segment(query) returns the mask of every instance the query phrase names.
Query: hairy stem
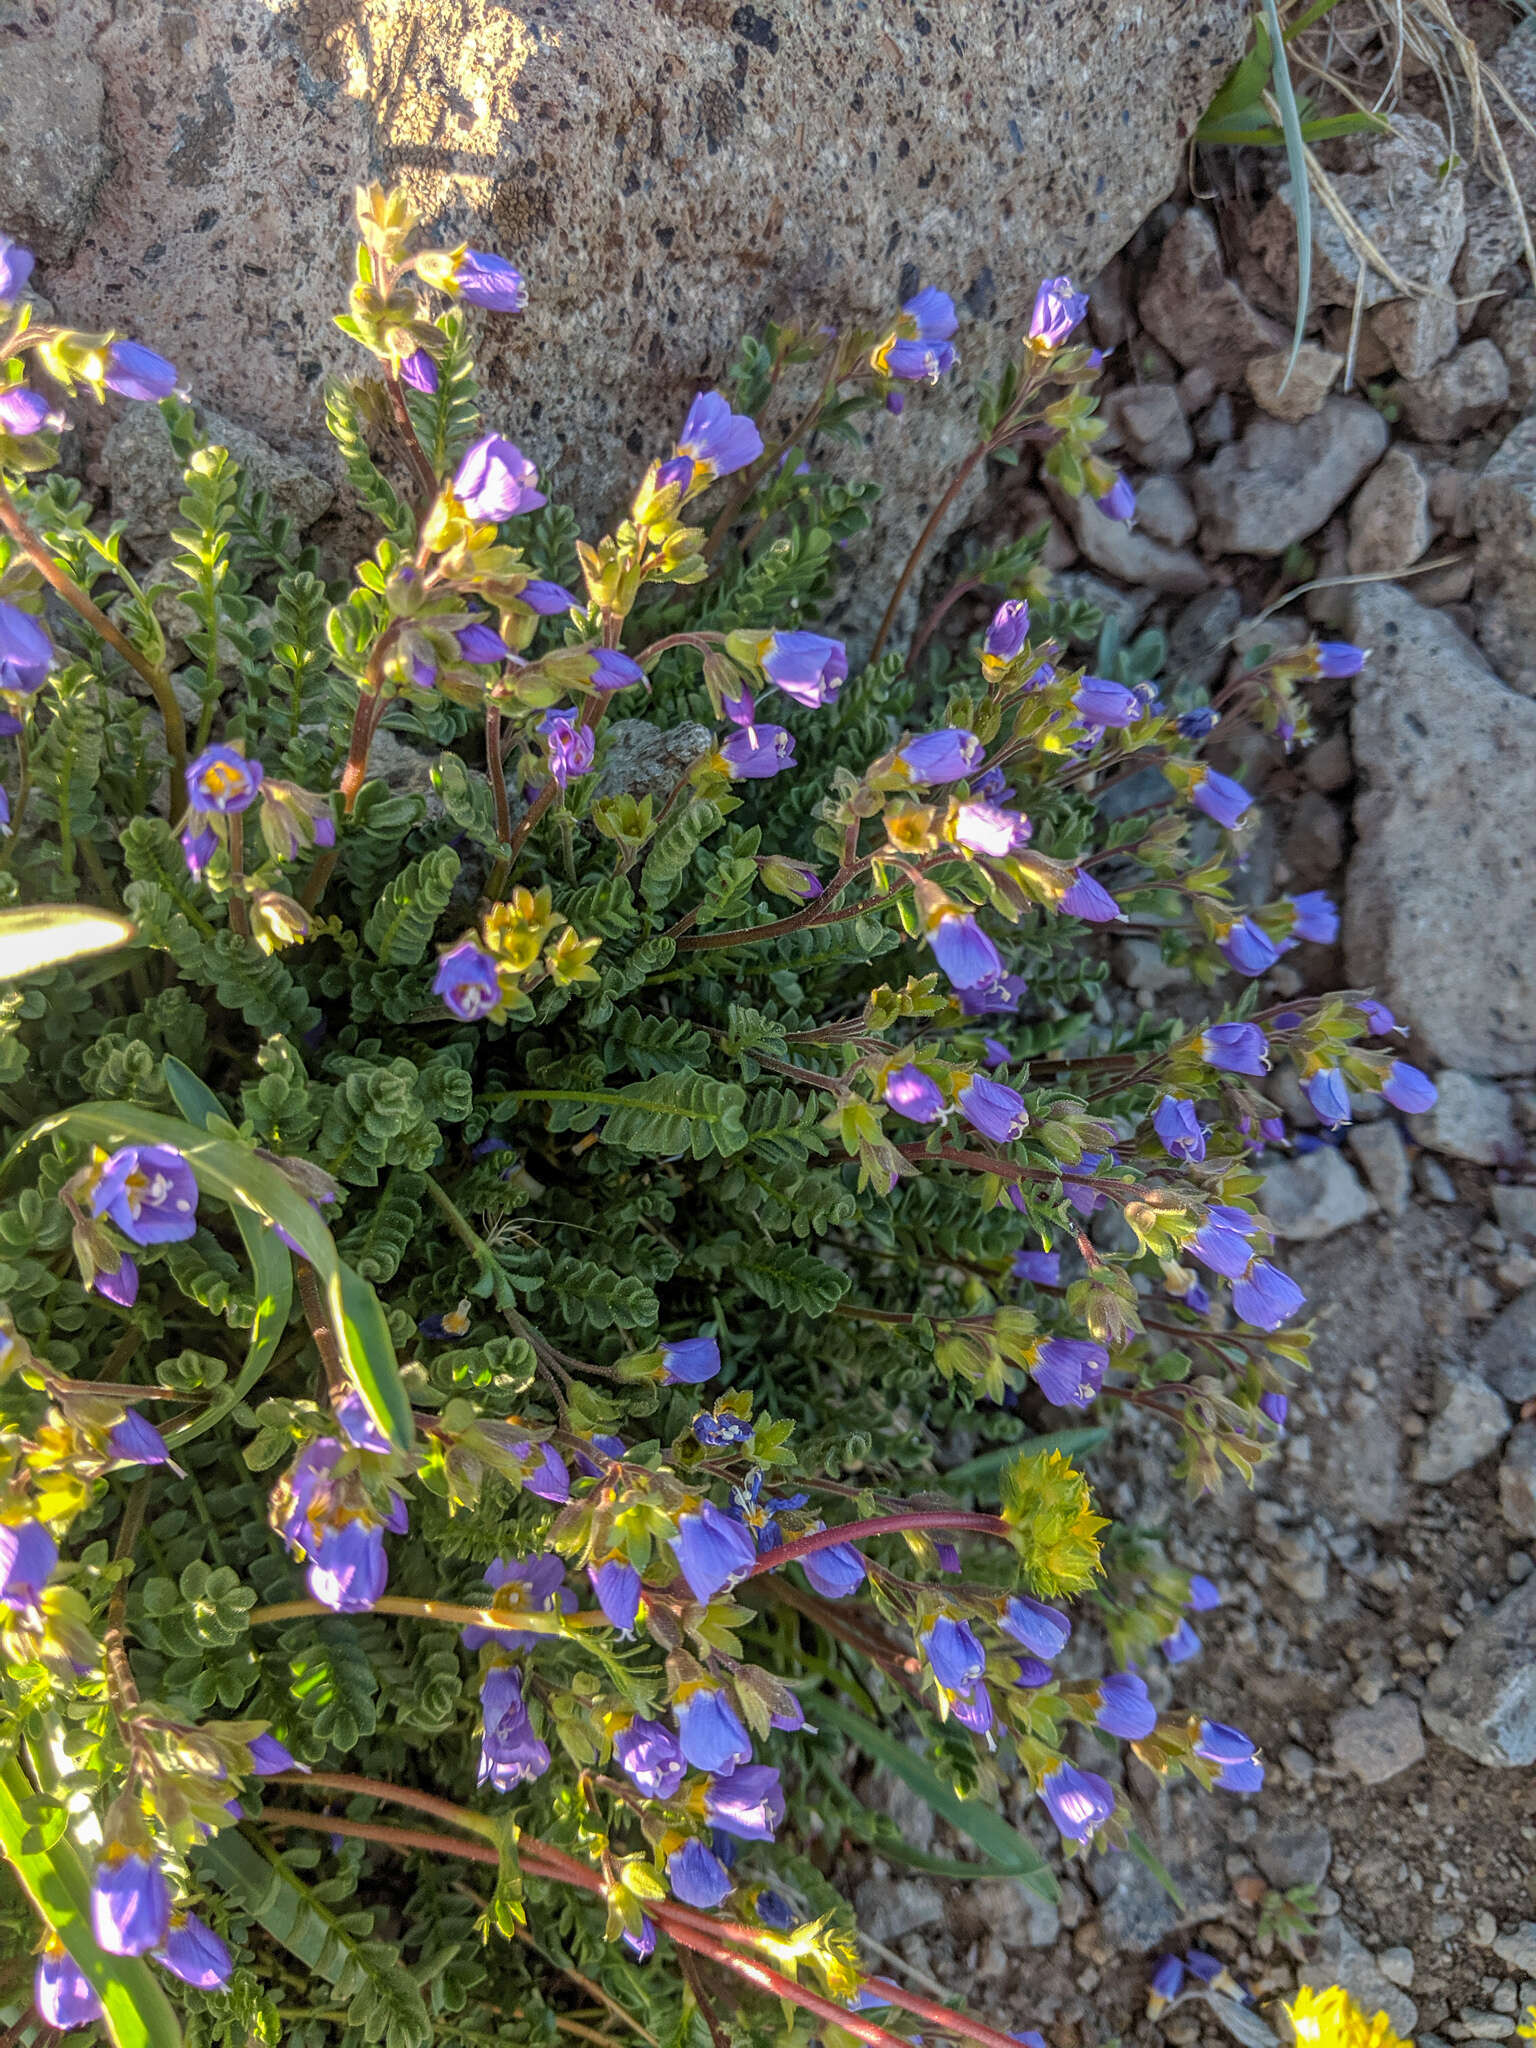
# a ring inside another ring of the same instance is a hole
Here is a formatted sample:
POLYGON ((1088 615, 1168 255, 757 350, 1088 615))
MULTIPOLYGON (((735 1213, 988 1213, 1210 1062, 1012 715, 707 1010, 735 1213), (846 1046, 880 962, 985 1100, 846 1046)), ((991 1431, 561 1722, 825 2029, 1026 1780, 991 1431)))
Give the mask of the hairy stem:
POLYGON ((938 1529, 985 1534, 1012 1540, 1013 1527, 1000 1516, 951 1510, 929 1510, 911 1510, 886 1517, 874 1517, 813 1532, 762 1552, 745 1576, 750 1579, 779 1569, 791 1562, 830 1547, 910 1529, 938 1529))
POLYGON ((898 609, 908 587, 944 518, 971 474, 993 445, 990 440, 978 444, 963 461, 926 522, 901 572, 884 613, 868 658, 871 665, 879 658, 890 632, 898 609))
POLYGON ((431 463, 422 447, 409 414, 400 377, 393 367, 386 367, 385 381, 393 417, 402 437, 405 454, 416 484, 419 498, 418 518, 424 518, 438 493, 438 479, 431 463))

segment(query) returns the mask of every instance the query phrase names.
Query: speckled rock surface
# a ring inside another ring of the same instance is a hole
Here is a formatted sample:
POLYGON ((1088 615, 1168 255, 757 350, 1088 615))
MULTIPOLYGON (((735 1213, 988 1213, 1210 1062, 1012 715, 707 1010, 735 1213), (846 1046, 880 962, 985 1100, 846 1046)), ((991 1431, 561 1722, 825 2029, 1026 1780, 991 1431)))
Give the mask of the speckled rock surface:
MULTIPOLYGON (((858 9, 836 0, 552 0, 511 11, 468 0, 205 0, 174 11, 65 0, 46 18, 25 16, 5 63, 80 61, 77 126, 104 87, 97 140, 112 160, 89 208, 66 208, 42 285, 76 319, 114 322, 174 351, 190 390, 278 443, 315 436, 318 379, 352 353, 330 324, 346 277, 352 185, 370 177, 401 180, 441 232, 499 248, 527 271, 532 289, 526 317, 486 321, 482 363, 494 411, 581 510, 603 515, 669 429, 689 381, 717 377, 742 329, 765 318, 886 317, 921 282, 951 288, 971 319, 1017 330, 1041 271, 1091 276, 1178 178, 1188 131, 1241 47, 1246 13, 1237 0, 1093 0, 1086 6, 979 0, 950 17, 886 0, 858 9)), ((26 190, 10 177, 3 225, 25 217, 53 170, 43 156, 26 190)), ((961 332, 967 363, 979 368, 991 336, 961 332)))

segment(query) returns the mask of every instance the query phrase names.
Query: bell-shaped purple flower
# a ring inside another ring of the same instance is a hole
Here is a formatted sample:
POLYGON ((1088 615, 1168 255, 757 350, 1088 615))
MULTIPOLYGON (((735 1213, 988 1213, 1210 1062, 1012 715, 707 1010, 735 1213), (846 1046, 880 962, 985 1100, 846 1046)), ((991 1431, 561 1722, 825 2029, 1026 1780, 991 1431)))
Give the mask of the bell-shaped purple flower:
POLYGON ((940 1614, 918 1637, 919 1646, 940 1685, 950 1692, 965 1693, 985 1671, 987 1653, 968 1622, 954 1616, 940 1614))
POLYGON ((14 1607, 35 1608, 58 1562, 58 1547, 53 1537, 42 1521, 30 1520, 0 1524, 0 1600, 14 1607))
POLYGON ((491 665, 508 659, 509 651, 499 633, 485 621, 477 621, 456 630, 454 636, 464 661, 478 665, 491 665))
POLYGON ((1110 521, 1129 524, 1135 519, 1136 499, 1134 490, 1128 479, 1122 474, 1117 474, 1108 491, 1096 498, 1095 503, 1099 512, 1110 521))
POLYGON ((1012 1269, 1015 1276, 1036 1285, 1052 1288, 1061 1286, 1061 1256, 1060 1252, 1025 1249, 1015 1254, 1012 1269))
POLYGON ((1337 1068, 1322 1068, 1303 1082, 1304 1092, 1320 1119, 1332 1129, 1351 1121, 1352 1108, 1342 1073, 1337 1068))
POLYGON ((1232 1284, 1232 1303, 1234 1311, 1242 1321, 1262 1330, 1274 1331, 1305 1305, 1306 1298, 1293 1279, 1265 1259, 1255 1259, 1245 1275, 1232 1284))
POLYGON ((1366 651, 1347 642, 1319 642, 1313 652, 1318 677, 1333 679, 1343 679, 1352 677, 1360 673, 1367 657, 1366 651))
POLYGON ((1170 1664, 1177 1665, 1187 1661, 1199 1654, 1203 1646, 1200 1639, 1187 1620, 1181 1620, 1171 1634, 1161 1642, 1160 1647, 1165 1658, 1170 1664))
POLYGON ((140 1956, 162 1945, 169 1929, 170 1896, 166 1878, 155 1858, 116 1846, 107 1847, 93 1874, 90 1896, 92 1927, 98 1945, 110 1955, 140 1956))
POLYGON ((1065 1761, 1046 1772, 1038 1788, 1038 1795, 1063 1837, 1085 1843, 1113 1814, 1115 1801, 1113 1789, 1105 1779, 1097 1774, 1080 1770, 1065 1761))
POLYGON ((667 1857, 667 1879, 674 1896, 684 1904, 705 1910, 718 1906, 732 1891, 732 1882, 726 1867, 712 1850, 697 1838, 690 1838, 667 1857))
POLYGON ((1055 1675, 1047 1662, 1037 1656, 1027 1655, 1014 1660, 1017 1671, 1016 1685, 1025 1689, 1036 1689, 1052 1682, 1055 1675))
POLYGON ((1204 1160, 1206 1152, 1206 1136, 1193 1102, 1171 1095, 1164 1095, 1156 1106, 1153 1117, 1153 1127, 1165 1151, 1171 1158, 1195 1161, 1204 1160))
POLYGON ((308 1767, 298 1765, 286 1746, 267 1730, 250 1739, 248 1746, 252 1775, 265 1777, 308 1767))
POLYGON ((756 1561, 756 1546, 749 1531, 709 1501, 702 1502, 697 1510, 680 1515, 677 1534, 669 1540, 679 1565, 695 1598, 706 1603, 747 1574, 756 1561))
POLYGON ((858 1589, 867 1576, 866 1566, 856 1547, 850 1544, 836 1544, 808 1554, 798 1560, 813 1590, 826 1599, 839 1599, 848 1597, 858 1589))
POLYGON ((1278 1392, 1268 1391, 1260 1396, 1258 1406, 1261 1413, 1279 1429, 1284 1429, 1287 1420, 1289 1403, 1286 1395, 1278 1392))
POLYGON ((463 299, 486 310, 520 312, 525 309, 527 298, 526 283, 520 272, 510 263, 495 253, 466 249, 454 266, 453 285, 463 299))
MULTIPOLYGON (((46 1939, 35 1968, 33 1989, 36 2012, 45 2025, 65 2033, 102 2017, 103 2007, 98 1993, 63 1944, 51 1933, 46 1939)), ((0 238, 0 303, 3 303, 3 238, 0 238)))
POLYGON ((951 341, 958 324, 952 299, 943 292, 930 286, 905 302, 893 334, 873 353, 872 362, 877 371, 896 380, 935 382, 952 367, 957 357, 951 341))
POLYGON ((31 614, 4 600, 0 600, 0 689, 18 694, 30 694, 40 688, 46 678, 53 659, 53 646, 48 634, 31 614))
POLYGON ((1254 803, 1251 794, 1235 780, 1207 767, 1200 782, 1191 791, 1191 800, 1195 807, 1224 829, 1233 830, 1254 803))
POLYGON ((571 706, 547 710, 538 722, 538 729, 547 744, 551 774, 557 786, 563 790, 572 779, 588 772, 594 762, 596 733, 580 721, 580 714, 571 706))
POLYGON ((1219 713, 1206 705, 1181 714, 1176 721, 1177 729, 1182 737, 1194 741, 1206 737, 1219 721, 1219 713))
MULTIPOLYGON (((590 681, 593 688, 604 692, 621 690, 646 681, 645 671, 632 657, 616 649, 599 648, 593 651, 590 681)), ((561 586, 549 585, 547 589, 558 590, 561 586)), ((570 593, 561 593, 568 598, 570 593)))
POLYGON ((1042 1392, 1053 1405, 1080 1408, 1088 1406, 1099 1392, 1109 1362, 1107 1349, 1091 1340, 1052 1336, 1038 1345, 1030 1370, 1042 1392))
POLYGON ((212 745, 202 751, 187 767, 188 803, 193 811, 226 815, 243 811, 255 801, 264 778, 264 768, 258 760, 249 759, 228 746, 212 745))
POLYGON ((132 1307, 137 1299, 140 1275, 134 1258, 124 1253, 115 1268, 99 1270, 94 1274, 92 1284, 95 1291, 116 1305, 126 1308, 132 1307))
POLYGON ((1264 974, 1278 962, 1279 950, 1267 934, 1250 917, 1240 916, 1231 923, 1217 942, 1220 951, 1236 971, 1251 978, 1264 974))
POLYGON ((615 1734, 612 1742, 615 1760, 639 1791, 649 1797, 664 1801, 672 1799, 679 1789, 686 1772, 685 1758, 677 1737, 662 1723, 637 1715, 626 1728, 615 1734))
POLYGON ((1255 1756, 1257 1750, 1251 1738, 1236 1727, 1207 1719, 1201 1721, 1193 1746, 1194 1755, 1213 1765, 1247 1762, 1255 1756))
POLYGON ((149 1466, 158 1466, 170 1463, 169 1451, 159 1430, 133 1409, 128 1409, 120 1421, 108 1431, 107 1444, 114 1457, 123 1462, 149 1466))
POLYGON ((381 1525, 359 1517, 315 1531, 306 1577, 311 1596, 338 1613, 367 1612, 373 1607, 387 1586, 388 1566, 381 1525))
POLYGON ((433 983, 434 992, 441 997, 451 1014, 465 1022, 475 1021, 493 1011, 502 998, 497 963, 494 957, 471 940, 467 939, 440 955, 433 983))
POLYGON ((1063 344, 1085 315, 1089 303, 1088 294, 1074 291, 1070 278, 1060 276, 1043 280, 1037 291, 1028 332, 1029 340, 1043 350, 1055 350, 1063 344))
POLYGON ((1106 1674, 1099 1684, 1099 1702, 1095 1716, 1096 1725, 1104 1731, 1121 1739, 1133 1741, 1144 1739, 1156 1726, 1158 1716, 1143 1679, 1132 1671, 1106 1674))
POLYGON ((770 723, 740 726, 723 741, 718 752, 731 779, 769 779, 795 763, 795 740, 786 728, 770 723))
POLYGON ((1219 1587, 1206 1575, 1195 1573, 1190 1576, 1188 1583, 1187 1604, 1192 1612, 1202 1613, 1216 1610, 1223 1604, 1219 1587))
POLYGON ((130 340, 118 340, 107 345, 104 381, 107 387, 122 396, 141 402, 156 402, 172 395, 176 389, 177 373, 172 363, 144 345, 130 340))
POLYGON ((1001 976, 1003 963, 996 946, 973 913, 944 908, 935 917, 926 935, 930 946, 943 971, 956 989, 967 990, 991 984, 1001 976))
POLYGON ((948 1715, 975 1735, 986 1735, 993 1725, 995 1714, 993 1702, 988 1686, 983 1681, 977 1681, 966 1694, 957 1694, 949 1697, 946 1702, 948 1715))
POLYGON ((548 1443, 529 1444, 529 1457, 525 1464, 522 1481, 524 1490, 538 1498, 557 1504, 566 1502, 571 1494, 569 1470, 557 1451, 548 1443))
MULTIPOLYGON (((518 1558, 495 1558, 485 1567, 484 1582, 503 1598, 496 1600, 498 1610, 505 1606, 511 1618, 518 1613, 539 1614, 558 1610, 569 1613, 575 1606, 575 1596, 566 1583, 566 1562, 555 1553, 545 1552, 518 1558)), ((492 1642, 507 1650, 536 1649, 548 1643, 549 1637, 541 1631, 514 1626, 495 1628, 474 1624, 463 1628, 461 1638, 466 1649, 474 1650, 492 1642)))
POLYGON ((1253 1219, 1245 1212, 1223 1205, 1214 1205, 1209 1213, 1209 1219, 1190 1240, 1189 1248, 1197 1259, 1210 1270, 1225 1278, 1237 1279, 1246 1273, 1255 1257, 1247 1234, 1253 1226, 1253 1219))
POLYGON ((1385 1005, 1370 998, 1361 998, 1356 1005, 1366 1022, 1368 1036, 1386 1036, 1397 1029, 1396 1021, 1390 1009, 1385 1005))
POLYGON ((700 1336, 684 1340, 665 1341, 659 1346, 663 1359, 663 1384, 703 1384, 719 1373, 721 1362, 718 1341, 711 1337, 700 1336))
POLYGON ((677 444, 677 452, 692 459, 697 469, 705 472, 710 479, 726 476, 749 466, 763 454, 763 443, 757 427, 751 416, 734 414, 722 394, 712 391, 698 394, 692 403, 677 444))
POLYGON ((372 1417, 360 1392, 350 1387, 333 1402, 333 1413, 341 1435, 352 1448, 379 1454, 388 1454, 392 1447, 389 1438, 372 1417))
POLYGON ((1069 1617, 1055 1608, 1025 1595, 1015 1595, 1008 1598, 999 1619, 999 1627, 1034 1656, 1049 1664, 1064 1648, 1072 1633, 1072 1624, 1069 1617))
POLYGON ((848 659, 844 643, 807 631, 775 631, 760 662, 767 679, 804 706, 814 709, 834 701, 848 673, 848 659))
POLYGON ((966 1121, 980 1134, 998 1143, 1008 1143, 1019 1137, 1028 1126, 1028 1115, 1022 1095, 1015 1089, 987 1074, 977 1073, 958 1091, 957 1103, 966 1121))
POLYGON ((143 1245, 182 1241, 194 1235, 199 1190, 194 1173, 180 1152, 165 1146, 127 1146, 114 1153, 103 1166, 90 1196, 95 1215, 108 1217, 132 1243, 143 1245))
POLYGON ((982 801, 972 801, 957 806, 949 828, 956 843, 974 853, 994 858, 1002 858, 1021 849, 1029 843, 1032 833, 1030 821, 1022 815, 998 805, 982 801))
POLYGON ((15 301, 26 287, 35 265, 35 257, 33 253, 0 233, 0 305, 9 305, 15 301))
POLYGON ((174 1916, 163 1946, 154 1951, 154 1958, 171 1974, 184 1983, 203 1990, 217 1989, 227 1984, 232 1970, 232 1958, 226 1944, 203 1920, 190 1912, 174 1916))
POLYGON ((612 1625, 626 1635, 632 1634, 636 1624, 642 1585, 640 1575, 626 1559, 615 1556, 589 1569, 588 1576, 601 1609, 612 1625))
POLYGON ((0 431, 18 437, 36 435, 59 419, 43 395, 23 383, 0 389, 0 431))
POLYGON ((531 1727, 518 1673, 512 1665, 498 1664, 486 1671, 481 1684, 482 1736, 477 1781, 504 1792, 542 1775, 549 1767, 550 1752, 531 1727))
POLYGON ((467 517, 495 525, 519 513, 541 507, 548 501, 537 488, 537 467, 511 442, 491 433, 473 442, 461 460, 453 480, 452 491, 467 517))
POLYGON ((218 835, 212 826, 185 829, 181 835, 181 843, 189 875, 195 880, 200 878, 219 846, 218 835))
POLYGON ((1200 1042, 1201 1056, 1205 1063, 1223 1072, 1259 1076, 1268 1070, 1268 1042, 1264 1032, 1256 1023, 1219 1023, 1203 1032, 1200 1042))
POLYGON ((1310 891, 1287 899, 1291 905, 1294 915, 1291 937, 1295 940, 1327 945, 1336 941, 1339 929, 1339 912, 1333 900, 1324 891, 1310 891))
POLYGON ((909 1064, 890 1073, 886 1079, 883 1092, 886 1104, 911 1121, 926 1123, 938 1121, 944 1114, 946 1105, 943 1092, 937 1083, 919 1067, 909 1064))
MULTIPOLYGON (((962 1013, 968 1017, 1017 1013, 1021 997, 1027 992, 1028 982, 1022 975, 999 975, 993 979, 958 991, 962 1013)), ((995 1059, 989 1049, 987 1065, 1006 1064, 995 1059)), ((997 1046, 997 1040, 988 1040, 988 1048, 997 1046)))
POLYGON ((1178 1996, 1184 1982, 1185 1968, 1181 1959, 1174 1955, 1166 1955, 1159 1960, 1150 1982, 1148 2000, 1148 2017, 1155 2019, 1169 2002, 1178 1996))
POLYGON ((983 644, 983 653, 993 660, 1009 664, 1020 655, 1027 643, 1030 629, 1030 607, 1025 599, 1009 599, 999 605, 988 625, 983 644))
POLYGON ((801 1923, 799 1917, 789 1903, 781 1894, 765 1887, 758 1890, 752 1902, 752 1909, 763 1925, 776 1932, 788 1933, 801 1923))
POLYGON ((1084 675, 1072 699, 1082 724, 1091 728, 1127 728, 1137 722, 1144 712, 1143 702, 1132 689, 1111 680, 1084 675))
MULTIPOLYGON (((564 586, 546 579, 529 579, 517 593, 517 602, 525 606, 539 616, 551 616, 577 607, 579 600, 564 586)), ((598 650, 602 654, 612 654, 617 650, 598 650)), ((627 662, 629 657, 619 657, 627 662)))
POLYGON ((944 784, 965 778, 979 765, 985 754, 985 745, 975 734, 960 728, 945 728, 938 731, 916 735, 906 740, 893 756, 892 765, 910 783, 918 786, 944 784))
POLYGON ((1402 1061, 1394 1061, 1381 1087, 1382 1096, 1394 1108, 1404 1114, 1421 1114, 1433 1108, 1438 1099, 1438 1088, 1421 1069, 1402 1061))
POLYGON ((752 1760, 751 1740, 722 1688, 709 1681, 694 1681, 681 1687, 672 1705, 683 1756, 693 1768, 716 1774, 730 1771, 752 1760))
POLYGON ((785 1801, 778 1770, 768 1765, 750 1764, 710 1779, 704 1789, 705 1814, 712 1825, 739 1839, 772 1841, 785 1816, 785 1801))
POLYGON ((1058 907, 1061 912, 1096 924, 1118 920, 1121 915, 1118 903, 1091 874, 1080 868, 1075 871, 1074 880, 1060 899, 1058 907))
POLYGON ((402 382, 423 394, 432 395, 437 391, 439 383, 436 363, 429 351, 419 347, 403 358, 398 366, 398 374, 402 382))

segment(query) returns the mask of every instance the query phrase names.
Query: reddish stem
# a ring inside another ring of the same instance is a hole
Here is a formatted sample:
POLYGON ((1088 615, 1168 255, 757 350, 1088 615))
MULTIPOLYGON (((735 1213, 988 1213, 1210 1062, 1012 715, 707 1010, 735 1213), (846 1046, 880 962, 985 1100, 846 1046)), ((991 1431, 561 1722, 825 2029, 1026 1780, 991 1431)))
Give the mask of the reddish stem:
POLYGON ((438 479, 431 463, 422 447, 409 414, 400 377, 392 367, 386 367, 385 381, 393 416, 403 438, 406 456, 420 495, 418 519, 423 519, 438 494, 438 479))
POLYGON ((937 1509, 933 1510, 911 1510, 888 1517, 876 1517, 813 1532, 761 1553, 746 1577, 750 1579, 831 1546, 912 1529, 943 1529, 992 1535, 1012 1540, 1013 1528, 1002 1516, 937 1509))

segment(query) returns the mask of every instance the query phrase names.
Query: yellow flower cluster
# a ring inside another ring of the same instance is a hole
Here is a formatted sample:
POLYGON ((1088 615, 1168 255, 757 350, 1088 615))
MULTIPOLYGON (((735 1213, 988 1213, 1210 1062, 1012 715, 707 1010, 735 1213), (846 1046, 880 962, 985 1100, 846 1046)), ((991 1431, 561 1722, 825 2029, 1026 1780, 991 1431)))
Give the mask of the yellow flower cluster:
POLYGON ((1004 1472, 1002 1494, 1003 1516, 1016 1530, 1015 1542, 1026 1577, 1035 1593, 1046 1598, 1080 1592, 1090 1584, 1101 1568, 1098 1532, 1108 1525, 1105 1518, 1094 1515, 1086 1480, 1058 1450, 1020 1458, 1004 1472))
POLYGON ((1318 1991, 1303 1987, 1286 2009, 1299 2048, 1413 2048, 1396 2035, 1384 2011, 1368 2018, 1342 1987, 1334 1986, 1318 1991))

